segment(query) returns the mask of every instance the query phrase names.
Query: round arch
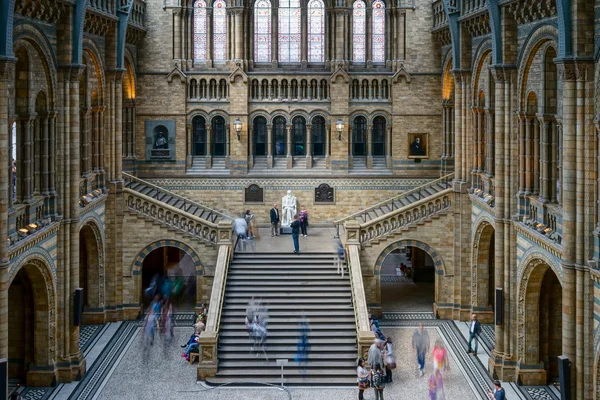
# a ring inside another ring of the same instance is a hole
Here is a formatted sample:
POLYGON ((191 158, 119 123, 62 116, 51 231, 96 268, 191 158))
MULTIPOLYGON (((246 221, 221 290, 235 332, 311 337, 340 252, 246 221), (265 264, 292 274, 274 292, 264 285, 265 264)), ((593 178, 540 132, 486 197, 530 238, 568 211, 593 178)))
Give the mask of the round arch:
POLYGON ((80 234, 80 287, 84 288, 84 312, 88 309, 94 309, 103 308, 105 295, 104 291, 105 287, 104 276, 105 278, 104 253, 104 238, 97 221, 92 216, 81 223, 80 234))
POLYGON ((485 218, 480 221, 476 228, 472 243, 472 249, 471 280, 472 284, 471 293, 471 300, 472 311, 480 312, 493 312, 493 291, 495 287, 494 280, 494 241, 495 229, 491 220, 485 218))
POLYGON ((545 255, 537 253, 525 256, 522 264, 524 266, 519 276, 517 307, 517 339, 517 356, 521 369, 519 373, 522 380, 529 385, 543 385, 547 383, 546 379, 557 373, 557 365, 553 365, 549 355, 554 352, 558 354, 562 353, 562 345, 556 347, 556 338, 549 338, 554 333, 558 339, 562 338, 562 282, 557 270, 547 260, 545 255), (549 347, 550 343, 555 343, 555 347, 551 350, 549 347), (528 377, 529 372, 533 374, 528 377))
POLYGON ((162 247, 173 247, 181 250, 191 257, 194 263, 196 271, 196 275, 204 275, 204 266, 202 263, 200 258, 194 249, 182 242, 175 240, 164 239, 151 243, 139 251, 133 262, 131 272, 132 276, 140 275, 144 259, 152 251, 162 247))
POLYGON ((443 260, 439 253, 433 249, 430 245, 420 241, 411 239, 403 239, 392 243, 382 250, 377 259, 375 265, 375 275, 379 275, 385 258, 393 251, 406 247, 415 247, 424 251, 430 255, 433 260, 436 273, 436 275, 445 275, 445 268, 443 260))
POLYGON ((33 326, 24 329, 16 335, 9 335, 8 339, 9 345, 9 350, 18 348, 18 345, 10 345, 13 340, 17 342, 29 335, 32 340, 21 343, 25 348, 32 346, 25 350, 25 357, 31 357, 30 364, 40 367, 35 372, 41 374, 41 380, 36 376, 30 383, 31 370, 27 375, 28 385, 40 385, 44 386, 54 384, 56 380, 56 374, 53 367, 56 361, 56 329, 57 325, 56 316, 56 280, 53 269, 44 257, 38 254, 29 254, 16 265, 9 276, 8 285, 9 298, 8 305, 8 325, 17 330, 17 320, 22 320, 27 316, 23 315, 29 301, 30 312, 29 321, 33 326))

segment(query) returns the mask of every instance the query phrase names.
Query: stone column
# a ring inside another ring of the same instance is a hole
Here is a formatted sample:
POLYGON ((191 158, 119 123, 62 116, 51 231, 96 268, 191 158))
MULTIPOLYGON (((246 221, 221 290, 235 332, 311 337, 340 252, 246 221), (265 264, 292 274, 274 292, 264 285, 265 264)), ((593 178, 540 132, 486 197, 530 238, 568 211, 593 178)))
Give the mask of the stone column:
POLYGON ((313 151, 312 146, 312 125, 307 123, 306 128, 307 131, 306 136, 306 168, 311 170, 312 166, 312 159, 313 161, 312 155, 313 151))
MULTIPOLYGON (((47 197, 49 193, 49 121, 50 117, 47 115, 42 118, 42 146, 41 169, 42 173, 41 186, 42 194, 47 197)), ((46 206, 46 210, 48 209, 46 206)))
MULTIPOLYGON (((10 265, 8 257, 8 213, 9 199, 12 199, 12 190, 9 190, 10 186, 11 174, 7 168, 0 168, 0 358, 8 358, 8 317, 9 267, 10 265)), ((9 124, 9 85, 14 70, 16 59, 12 58, 4 58, 0 60, 0 141, 7 144, 12 136, 9 124)), ((0 146, 0 163, 5 166, 11 162, 10 148, 5 145, 0 146)), ((0 393, 0 397, 6 398, 4 394, 0 393)))
POLYGON ((532 117, 528 115, 525 118, 525 176, 525 195, 527 196, 531 195, 532 191, 532 186, 531 182, 532 178, 532 170, 531 166, 532 162, 531 140, 532 134, 532 117))
POLYGON ((463 78, 460 71, 454 71, 455 85, 455 106, 454 111, 455 115, 454 122, 455 152, 455 181, 462 182, 465 178, 462 172, 462 160, 463 156, 462 151, 462 117, 463 95, 462 80, 463 78))
POLYGON ((391 169, 392 169, 393 166, 392 161, 392 152, 391 154, 392 146, 392 124, 388 124, 391 126, 386 126, 386 145, 385 149, 386 153, 386 168, 391 169))
MULTIPOLYGON (((208 67, 213 67, 213 39, 212 41, 213 35, 213 11, 212 2, 209 0, 207 2, 207 20, 206 18, 207 27, 206 32, 207 32, 206 55, 206 63, 208 67)), ((227 39, 231 41, 231 38, 227 39)))
POLYGON ((25 128, 23 138, 24 138, 23 145, 23 177, 22 181, 23 185, 23 201, 27 203, 31 202, 33 197, 33 142, 34 116, 31 116, 24 121, 25 128))
POLYGON ((55 216, 57 211, 57 207, 56 177, 56 151, 57 153, 56 138, 57 131, 56 128, 56 112, 50 115, 49 130, 49 158, 48 162, 49 168, 49 196, 50 194, 49 202, 48 215, 55 216))
POLYGON ((308 40, 307 29, 303 28, 307 26, 308 22, 307 11, 307 6, 302 6, 301 9, 301 27, 303 27, 301 30, 301 63, 303 68, 306 68, 308 63, 308 40))
POLYGON ((328 124, 326 124, 325 129, 326 133, 325 144, 325 152, 326 168, 330 168, 330 156, 331 150, 330 152, 331 134, 331 126, 328 124))
POLYGON ((558 201, 556 194, 556 189, 558 177, 558 159, 559 155, 558 150, 558 139, 557 126, 556 121, 552 121, 549 125, 550 150, 550 162, 549 166, 550 170, 548 186, 549 194, 549 201, 554 202, 558 201))
POLYGON ((243 60, 244 42, 244 28, 243 13, 243 9, 237 9, 234 11, 235 31, 235 60, 243 60))
POLYGON ((173 56, 174 60, 181 60, 181 8, 174 8, 173 11, 174 28, 173 31, 173 56))
POLYGON ((474 150, 472 154, 473 162, 471 173, 471 189, 474 189, 478 187, 478 180, 477 175, 480 171, 479 165, 480 155, 480 135, 481 121, 479 117, 479 111, 477 107, 472 107, 472 113, 473 125, 471 141, 474 143, 474 150))
POLYGON ((273 125, 268 123, 267 128, 267 168, 271 169, 272 167, 273 169, 273 156, 272 152, 273 134, 273 125))
POLYGON ((226 146, 225 153, 226 155, 225 160, 226 164, 226 168, 230 168, 229 164, 231 156, 230 149, 230 141, 231 129, 230 124, 226 124, 225 128, 226 132, 226 146))
POLYGON ((187 146, 186 155, 186 168, 188 169, 192 167, 193 165, 194 148, 193 137, 193 128, 191 123, 186 123, 186 148, 187 146))
POLYGON ((368 169, 372 169, 373 167, 372 145, 372 133, 373 125, 368 123, 367 128, 367 160, 366 164, 368 169))
POLYGON ((551 143, 550 135, 549 122, 543 115, 539 117, 539 124, 541 128, 540 137, 540 152, 539 167, 540 174, 539 179, 540 181, 539 186, 540 190, 539 194, 541 203, 545 203, 551 198, 550 193, 550 187, 549 182, 551 173, 550 168, 550 141, 551 143))
POLYGON ((533 195, 539 195, 540 175, 540 125, 536 117, 532 118, 533 130, 533 139, 532 144, 533 148, 532 169, 533 174, 532 175, 533 180, 532 185, 532 191, 533 195))
POLYGON ((287 140, 286 147, 287 169, 291 169, 293 167, 292 146, 292 126, 288 123, 286 126, 286 136, 287 140))
POLYGON ((32 145, 33 153, 33 191, 34 197, 39 195, 40 193, 41 167, 40 169, 41 157, 41 146, 42 124, 43 115, 37 114, 33 123, 33 147, 32 145))
POLYGON ((373 59, 372 52, 372 11, 373 11, 371 2, 367 1, 366 4, 366 51, 365 58, 367 66, 370 67, 372 66, 372 57, 373 59))
MULTIPOLYGON (((495 116, 494 112, 486 109, 487 117, 486 130, 485 134, 486 140, 486 156, 485 171, 486 175, 490 178, 495 174, 494 159, 494 150, 495 146, 494 144, 495 138, 492 132, 494 132, 495 120, 495 116)), ((502 116, 499 117, 502 118, 502 116)))
POLYGON ((271 41, 271 47, 272 55, 271 53, 272 65, 273 68, 277 68, 278 64, 278 7, 272 5, 272 11, 271 18, 272 22, 271 41))
POLYGON ((206 155, 205 159, 206 165, 204 166, 208 169, 212 168, 212 125, 210 124, 206 124, 206 155))

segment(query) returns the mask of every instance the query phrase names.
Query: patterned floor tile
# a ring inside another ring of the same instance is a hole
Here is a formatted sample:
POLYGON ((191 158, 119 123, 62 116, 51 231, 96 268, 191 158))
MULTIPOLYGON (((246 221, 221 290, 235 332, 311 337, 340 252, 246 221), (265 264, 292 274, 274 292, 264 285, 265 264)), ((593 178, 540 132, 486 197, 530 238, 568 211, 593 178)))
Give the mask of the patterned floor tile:
POLYGON ((382 312, 382 320, 409 320, 413 321, 418 320, 430 320, 435 319, 434 312, 382 312))
POLYGON ((94 340, 100 332, 101 328, 105 325, 80 325, 79 344, 80 352, 84 353, 94 341, 94 340))

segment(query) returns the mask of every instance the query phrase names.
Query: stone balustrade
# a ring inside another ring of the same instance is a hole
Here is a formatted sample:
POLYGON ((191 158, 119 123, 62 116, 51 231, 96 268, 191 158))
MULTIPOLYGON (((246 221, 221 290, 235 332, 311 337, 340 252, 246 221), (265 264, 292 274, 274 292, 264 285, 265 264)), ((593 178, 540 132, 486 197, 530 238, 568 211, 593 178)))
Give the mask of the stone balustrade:
POLYGON ((365 244, 378 238, 423 221, 451 208, 452 202, 452 189, 447 189, 392 212, 372 220, 360 225, 359 239, 361 244, 365 244))
MULTIPOLYGON (((218 238, 216 224, 205 220, 140 193, 127 188, 125 190, 125 204, 127 208, 134 212, 153 219, 170 227, 190 235, 204 242, 213 244, 217 244, 218 238)), ((231 221, 227 221, 231 227, 231 221)))

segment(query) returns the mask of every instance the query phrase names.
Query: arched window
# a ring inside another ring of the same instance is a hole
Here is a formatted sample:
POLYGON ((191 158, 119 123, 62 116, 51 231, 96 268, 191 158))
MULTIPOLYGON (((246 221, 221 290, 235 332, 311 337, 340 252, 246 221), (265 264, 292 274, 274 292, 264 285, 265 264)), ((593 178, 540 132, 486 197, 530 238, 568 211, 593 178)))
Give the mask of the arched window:
POLYGON ((365 2, 362 0, 356 0, 353 5, 353 25, 352 29, 353 43, 353 61, 359 63, 364 63, 366 60, 366 11, 365 2))
POLYGON ((214 48, 213 50, 214 54, 213 59, 215 61, 225 61, 226 57, 226 4, 224 0, 216 0, 213 4, 213 44, 214 48))
POLYGON ((285 156, 286 154, 287 137, 286 130, 286 122, 285 117, 279 116, 274 118, 273 123, 273 147, 272 154, 275 156, 285 156))
POLYGON ((381 0, 375 0, 372 5, 372 61, 375 63, 385 63, 385 3, 381 0))
POLYGON ((279 4, 278 35, 279 57, 279 61, 283 63, 289 63, 300 62, 301 34, 301 13, 299 0, 281 0, 279 4))
POLYGON ((254 119, 253 124, 254 156, 267 156, 267 121, 265 117, 259 116, 254 119))
POLYGON ((320 63, 324 62, 324 55, 325 33, 324 27, 325 11, 323 0, 310 0, 308 3, 308 62, 316 63, 320 63))
POLYGON ((206 122, 204 118, 200 116, 196 116, 193 120, 192 124, 193 132, 193 156, 203 156, 207 155, 206 148, 206 122))
POLYGON ((318 116, 312 119, 312 134, 313 156, 325 156, 325 144, 326 140, 325 125, 325 118, 318 116))
POLYGON ((225 122, 224 118, 220 116, 215 116, 212 121, 212 139, 213 155, 217 157, 221 157, 226 155, 226 150, 227 136, 226 131, 225 122))
POLYGON ((255 34, 254 41, 254 62, 271 62, 271 4, 269 0, 259 0, 255 2, 254 13, 254 30, 255 34))
POLYGON ((385 156, 386 122, 385 118, 382 116, 378 116, 373 119, 372 142, 372 156, 385 156))
POLYGON ((366 156, 366 117, 359 116, 354 119, 353 123, 352 138, 352 156, 366 156))
POLYGON ((306 120, 302 117, 298 116, 293 119, 292 123, 293 133, 293 156, 301 156, 306 155, 306 120))
POLYGON ((197 0, 194 5, 194 60, 197 62, 205 62, 206 58, 207 32, 207 15, 206 4, 204 0, 197 0))

